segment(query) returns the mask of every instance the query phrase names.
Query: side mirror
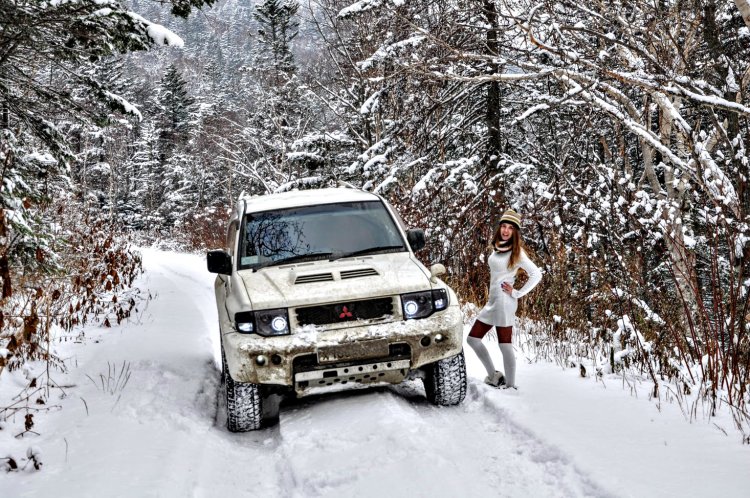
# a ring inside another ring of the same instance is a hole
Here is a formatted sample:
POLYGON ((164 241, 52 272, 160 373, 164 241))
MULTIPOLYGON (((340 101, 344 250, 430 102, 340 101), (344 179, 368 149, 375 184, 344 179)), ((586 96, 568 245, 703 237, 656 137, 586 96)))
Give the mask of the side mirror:
POLYGON ((232 264, 231 257, 225 250, 214 250, 207 253, 207 268, 209 272, 226 275, 230 275, 232 272, 232 264))
POLYGON ((407 239, 413 251, 417 251, 425 247, 425 242, 424 231, 421 229, 410 229, 406 231, 407 239))
POLYGON ((446 274, 446 269, 444 265, 439 263, 431 266, 430 269, 431 277, 430 279, 432 283, 437 283, 437 278, 441 275, 446 274))

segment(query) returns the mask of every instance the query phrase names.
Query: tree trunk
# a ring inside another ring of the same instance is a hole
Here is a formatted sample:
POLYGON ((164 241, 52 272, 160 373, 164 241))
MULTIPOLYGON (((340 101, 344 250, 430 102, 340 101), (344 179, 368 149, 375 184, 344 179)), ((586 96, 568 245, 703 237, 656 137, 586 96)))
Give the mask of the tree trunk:
MULTIPOLYGON (((502 137, 500 127, 500 120, 501 96, 500 85, 498 81, 487 83, 486 117, 487 137, 486 161, 492 170, 496 168, 497 159, 502 151, 502 137)), ((484 0, 484 13, 489 26, 486 37, 486 50, 488 55, 497 57, 499 51, 498 36, 498 16, 494 0, 484 0)), ((496 74, 501 71, 500 65, 493 61, 489 66, 489 73, 496 74)))
MULTIPOLYGON (((645 173, 656 195, 667 202, 672 209, 666 211, 662 228, 663 240, 667 249, 672 266, 675 282, 678 287, 679 297, 682 302, 684 315, 681 321, 686 333, 691 323, 696 323, 700 298, 696 293, 695 256, 693 250, 686 246, 683 228, 686 214, 684 199, 685 190, 683 181, 676 185, 672 166, 664 165, 663 188, 653 163, 654 151, 645 140, 641 140, 645 166, 645 173)), ((662 94, 656 93, 651 95, 650 101, 655 102, 660 108, 657 125, 660 141, 672 149, 673 139, 676 143, 674 148, 685 153, 691 148, 684 142, 690 138, 680 133, 675 133, 674 121, 671 114, 665 108, 668 98, 662 94)), ((679 107, 679 100, 669 101, 673 106, 679 107)))

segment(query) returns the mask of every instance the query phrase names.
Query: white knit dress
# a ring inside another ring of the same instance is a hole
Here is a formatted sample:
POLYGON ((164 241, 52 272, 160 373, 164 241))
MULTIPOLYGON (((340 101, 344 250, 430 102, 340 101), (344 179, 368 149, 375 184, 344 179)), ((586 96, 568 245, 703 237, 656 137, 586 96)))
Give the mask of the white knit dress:
POLYGON ((522 250, 519 265, 512 269, 508 268, 510 256, 510 251, 504 252, 493 251, 488 259, 491 275, 488 301, 476 318, 485 324, 504 327, 515 325, 515 315, 519 298, 527 294, 540 282, 542 275, 540 270, 522 250), (507 282, 513 285, 519 268, 523 268, 529 276, 528 280, 521 289, 514 289, 511 296, 504 292, 501 287, 502 282, 507 282))

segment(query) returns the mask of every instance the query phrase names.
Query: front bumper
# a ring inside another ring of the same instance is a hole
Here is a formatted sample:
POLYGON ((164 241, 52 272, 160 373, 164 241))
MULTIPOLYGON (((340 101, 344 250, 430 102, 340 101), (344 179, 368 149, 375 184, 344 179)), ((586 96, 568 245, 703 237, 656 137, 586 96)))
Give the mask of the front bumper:
POLYGON ((388 323, 363 325, 328 330, 323 326, 306 326, 292 335, 277 337, 263 337, 253 334, 241 334, 233 331, 223 335, 223 345, 230 375, 235 381, 291 387, 301 394, 312 388, 338 383, 357 382, 361 383, 380 382, 398 383, 412 371, 425 365, 457 354, 461 351, 463 324, 459 307, 454 305, 427 318, 414 320, 402 320, 388 323))

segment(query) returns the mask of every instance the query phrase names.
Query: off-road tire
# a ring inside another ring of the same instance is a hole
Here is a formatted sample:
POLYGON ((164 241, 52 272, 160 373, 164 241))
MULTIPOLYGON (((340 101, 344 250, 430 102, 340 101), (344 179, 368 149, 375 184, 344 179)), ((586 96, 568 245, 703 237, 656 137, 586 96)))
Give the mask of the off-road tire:
POLYGON ((246 383, 236 382, 230 375, 228 369, 223 349, 222 351, 222 371, 224 384, 226 395, 227 429, 231 432, 243 432, 260 429, 263 419, 263 398, 262 398, 259 385, 252 383, 246 383))
POLYGON ((427 399, 433 404, 441 406, 448 406, 460 404, 464 399, 466 395, 467 385, 467 379, 464 354, 463 351, 454 356, 440 360, 425 367, 425 376, 423 380, 427 399))

